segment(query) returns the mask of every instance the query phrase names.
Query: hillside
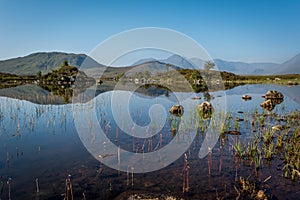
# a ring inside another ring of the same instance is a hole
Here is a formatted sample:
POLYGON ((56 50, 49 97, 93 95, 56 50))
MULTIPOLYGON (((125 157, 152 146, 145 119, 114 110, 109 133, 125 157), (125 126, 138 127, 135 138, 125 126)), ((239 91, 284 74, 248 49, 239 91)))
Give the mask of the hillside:
MULTIPOLYGON (((45 74, 59 68, 64 61, 68 61, 71 66, 80 67, 84 61, 84 71, 88 76, 97 77, 101 76, 105 72, 105 76, 116 76, 126 71, 131 70, 131 73, 136 73, 140 71, 149 71, 152 75, 156 72, 164 73, 168 70, 177 69, 203 69, 205 61, 198 58, 184 58, 178 55, 173 55, 165 59, 157 60, 150 58, 144 58, 127 67, 107 67, 101 64, 84 54, 78 54, 54 52, 50 52, 46 53, 35 53, 27 56, 0 61, 0 73, 6 73, 20 75, 34 75, 39 71, 45 74)), ((213 59, 219 71, 225 71, 240 75, 265 75, 288 74, 300 74, 300 53, 291 59, 281 64, 271 63, 256 63, 236 62, 226 61, 219 59, 213 59)))
POLYGON ((226 61, 219 59, 214 59, 214 61, 220 71, 226 71, 231 72, 236 74, 245 75, 266 75, 273 74, 279 65, 275 63, 254 63, 236 62, 232 62, 226 61))
POLYGON ((280 65, 278 71, 277 70, 276 74, 292 74, 292 73, 296 74, 300 74, 300 53, 298 54, 289 60, 285 62, 280 65))
MULTIPOLYGON (((220 59, 215 59, 213 60, 216 65, 216 68, 220 71, 225 71, 233 73, 240 75, 265 75, 288 74, 300 74, 300 53, 298 55, 287 61, 281 64, 273 63, 251 63, 243 62, 227 61, 220 59)), ((201 59, 197 58, 184 58, 178 55, 173 55, 165 59, 157 60, 150 58, 142 59, 133 64, 132 67, 138 64, 140 65, 143 63, 148 63, 148 64, 157 62, 166 63, 185 69, 203 69, 204 67, 205 61, 201 59)))
POLYGON ((68 61, 70 65, 78 67, 85 61, 86 65, 92 68, 104 67, 91 58, 87 57, 87 55, 83 54, 74 54, 55 52, 51 52, 47 53, 43 52, 44 53, 37 53, 31 54, 27 56, 10 59, 8 60, 0 61, 0 72, 21 75, 34 75, 40 71, 44 74, 51 72, 51 70, 59 68, 64 61, 68 61))

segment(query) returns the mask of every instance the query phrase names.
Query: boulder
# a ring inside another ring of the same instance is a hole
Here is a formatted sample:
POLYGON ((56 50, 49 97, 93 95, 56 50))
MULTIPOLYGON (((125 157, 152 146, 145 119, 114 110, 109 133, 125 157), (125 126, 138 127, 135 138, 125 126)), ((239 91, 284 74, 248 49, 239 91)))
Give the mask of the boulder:
POLYGON ((282 93, 275 90, 271 90, 267 92, 263 97, 268 100, 269 99, 283 99, 284 97, 282 93))
POLYGON ((298 85, 298 82, 290 81, 288 81, 288 85, 298 85))
POLYGON ((251 100, 253 98, 251 96, 247 95, 243 95, 242 98, 244 100, 251 100))
POLYGON ((181 116, 183 115, 184 111, 184 109, 182 105, 173 105, 169 111, 170 113, 176 116, 182 117, 181 116))
POLYGON ((260 104, 260 106, 269 111, 271 111, 275 108, 276 104, 271 100, 269 99, 260 104))
POLYGON ((206 102, 201 103, 198 107, 198 110, 201 117, 205 119, 211 118, 212 112, 213 112, 213 108, 210 102, 204 101, 206 102))

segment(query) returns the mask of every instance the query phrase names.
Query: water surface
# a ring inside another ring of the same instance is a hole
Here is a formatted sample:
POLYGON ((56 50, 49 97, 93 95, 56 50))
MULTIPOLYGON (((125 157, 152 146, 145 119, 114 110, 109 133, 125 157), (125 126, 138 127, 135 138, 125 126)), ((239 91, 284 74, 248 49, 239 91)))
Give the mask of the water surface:
MULTIPOLYGON (((273 177, 263 187, 276 199, 294 199, 299 196, 300 187, 299 182, 293 182, 282 177, 282 172, 277 168, 282 168, 280 161, 275 161, 271 164, 264 163, 258 175, 254 175, 252 168, 240 164, 237 170, 232 148, 232 144, 238 139, 244 140, 254 134, 251 129, 250 119, 240 123, 241 136, 230 136, 219 140, 212 150, 212 163, 211 174, 209 175, 208 156, 202 159, 198 157, 199 150, 205 136, 205 131, 198 130, 195 138, 186 152, 190 168, 189 173, 189 192, 182 193, 183 171, 183 156, 164 168, 154 172, 136 174, 132 176, 130 168, 124 172, 109 168, 102 164, 91 155, 82 143, 75 127, 72 109, 72 104, 54 104, 53 99, 47 102, 47 95, 44 102, 30 101, 4 96, 9 93, 7 88, 0 99, 0 172, 3 188, 1 192, 1 198, 6 199, 8 195, 8 186, 5 182, 11 177, 11 193, 12 199, 63 199, 62 195, 65 191, 65 181, 69 173, 73 184, 74 197, 79 200, 84 192, 88 199, 123 199, 132 194, 140 193, 154 195, 169 195, 189 199, 214 199, 219 196, 225 196, 231 199, 236 197, 234 186, 238 177, 256 176, 255 180, 260 183, 269 176, 273 177), (40 191, 36 194, 36 178, 38 178, 40 191)), ((106 134, 111 142, 120 146, 128 151, 139 153, 159 150, 172 141, 176 133, 171 131, 172 125, 168 119, 181 120, 170 115, 168 111, 171 106, 177 103, 176 95, 168 91, 163 92, 160 88, 157 94, 151 89, 148 93, 135 93, 130 102, 130 110, 132 119, 140 126, 149 124, 150 118, 148 113, 151 105, 160 104, 166 110, 167 116, 166 122, 159 133, 147 139, 134 138, 123 132, 116 124, 112 115, 111 100, 112 91, 99 94, 93 101, 97 115, 98 122, 104 131, 109 124, 106 134), (160 133, 163 137, 160 142, 160 133), (151 138, 151 146, 149 142, 151 138)), ((244 85, 226 91, 213 92, 211 101, 213 105, 226 96, 226 106, 223 112, 232 113, 233 118, 251 118, 254 111, 261 114, 270 113, 259 106, 264 100, 261 96, 269 90, 276 89, 284 94, 284 101, 271 112, 282 115, 300 109, 300 101, 299 86, 292 87, 272 85, 244 85), (243 101, 240 97, 245 94, 252 96, 252 101, 243 101)), ((199 105, 204 99, 204 94, 199 93, 201 100, 191 100, 191 107, 199 105)), ((194 95, 190 93, 181 93, 180 95, 190 97, 194 95)), ((276 121, 270 120, 268 126, 276 125, 276 121)), ((81 123, 89 123, 88 118, 81 123)), ((234 121, 229 129, 234 129, 234 121)), ((187 116, 192 111, 186 110, 187 116)), ((205 126, 209 125, 208 119, 205 126)))

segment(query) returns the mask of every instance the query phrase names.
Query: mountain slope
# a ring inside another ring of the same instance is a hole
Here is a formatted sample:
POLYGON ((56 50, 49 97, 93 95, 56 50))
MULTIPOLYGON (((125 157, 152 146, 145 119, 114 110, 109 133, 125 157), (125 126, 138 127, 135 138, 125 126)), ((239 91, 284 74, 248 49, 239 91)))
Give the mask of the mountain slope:
POLYGON ((50 52, 48 53, 37 53, 31 54, 27 56, 10 59, 8 60, 0 61, 0 72, 13 74, 24 75, 34 75, 40 71, 44 74, 50 72, 51 70, 59 68, 63 62, 63 61, 67 60, 70 65, 78 67, 85 61, 85 66, 94 67, 101 67, 103 66, 91 58, 84 54, 72 54, 56 52, 50 52))
POLYGON ((168 70, 180 69, 180 68, 171 64, 171 66, 167 66, 166 63, 158 61, 151 61, 147 62, 133 66, 132 66, 133 68, 129 71, 126 73, 132 74, 140 72, 144 72, 146 71, 150 72, 151 75, 156 75, 158 73, 166 72, 168 70))
POLYGON ((165 59, 159 61, 165 63, 167 63, 172 65, 177 66, 181 68, 190 69, 195 69, 195 68, 191 61, 178 55, 173 55, 165 59))
POLYGON ((300 53, 298 54, 289 60, 281 64, 278 69, 280 69, 275 73, 278 74, 300 74, 300 53))
POLYGON ((141 59, 131 65, 132 66, 134 66, 142 64, 147 62, 151 62, 158 61, 156 59, 152 58, 144 58, 146 59, 141 59))
MULTIPOLYGON (((234 62, 226 61, 219 59, 214 59, 214 63, 216 64, 216 68, 220 71, 224 71, 231 72, 236 74, 245 75, 267 75, 272 74, 276 71, 279 64, 273 63, 256 63, 234 62)), ((203 69, 204 67, 205 61, 201 59, 197 58, 191 58, 187 59, 182 57, 178 55, 173 55, 165 59, 159 60, 159 62, 166 63, 186 69, 203 69)), ((154 60, 152 59, 143 59, 135 63, 139 64, 144 62, 142 61, 154 60)))
POLYGON ((236 74, 245 75, 266 75, 273 74, 276 70, 279 65, 275 63, 255 63, 235 62, 230 62, 219 59, 214 59, 214 61, 220 71, 226 71, 231 72, 236 74))

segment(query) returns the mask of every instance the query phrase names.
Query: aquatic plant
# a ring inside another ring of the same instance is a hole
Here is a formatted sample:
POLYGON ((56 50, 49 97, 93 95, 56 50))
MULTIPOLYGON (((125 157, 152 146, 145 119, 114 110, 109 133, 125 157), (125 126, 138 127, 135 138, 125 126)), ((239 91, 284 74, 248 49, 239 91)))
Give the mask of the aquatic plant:
POLYGON ((38 178, 35 179, 36 189, 36 193, 39 193, 39 185, 38 178))
POLYGON ((118 175, 120 172, 120 159, 121 161, 120 152, 120 147, 119 145, 117 150, 118 164, 118 175))
POLYGON ((9 178, 7 182, 8 188, 8 200, 11 200, 11 178, 9 178))
POLYGON ((274 147, 274 143, 272 142, 269 144, 264 146, 263 149, 264 153, 264 157, 265 159, 270 161, 270 159, 271 161, 273 156, 274 152, 273 154, 274 147))
POLYGON ((239 119, 236 119, 234 124, 236 132, 237 131, 240 129, 240 124, 238 120, 239 119))
POLYGON ((132 179, 131 184, 132 188, 134 188, 134 167, 131 167, 131 181, 132 179))
POLYGON ((235 155, 240 158, 244 158, 245 154, 245 150, 243 144, 239 141, 237 141, 234 145, 233 147, 235 151, 235 155))
POLYGON ((189 190, 189 164, 187 159, 187 155, 185 153, 184 156, 184 160, 183 175, 183 184, 182 189, 183 193, 186 192, 190 191, 189 190))
POLYGON ((66 180, 65 185, 65 189, 64 200, 74 200, 73 191, 71 179, 71 175, 69 174, 66 180))
POLYGON ((266 144, 270 144, 272 142, 274 138, 274 134, 271 130, 267 130, 262 136, 263 142, 266 144))

